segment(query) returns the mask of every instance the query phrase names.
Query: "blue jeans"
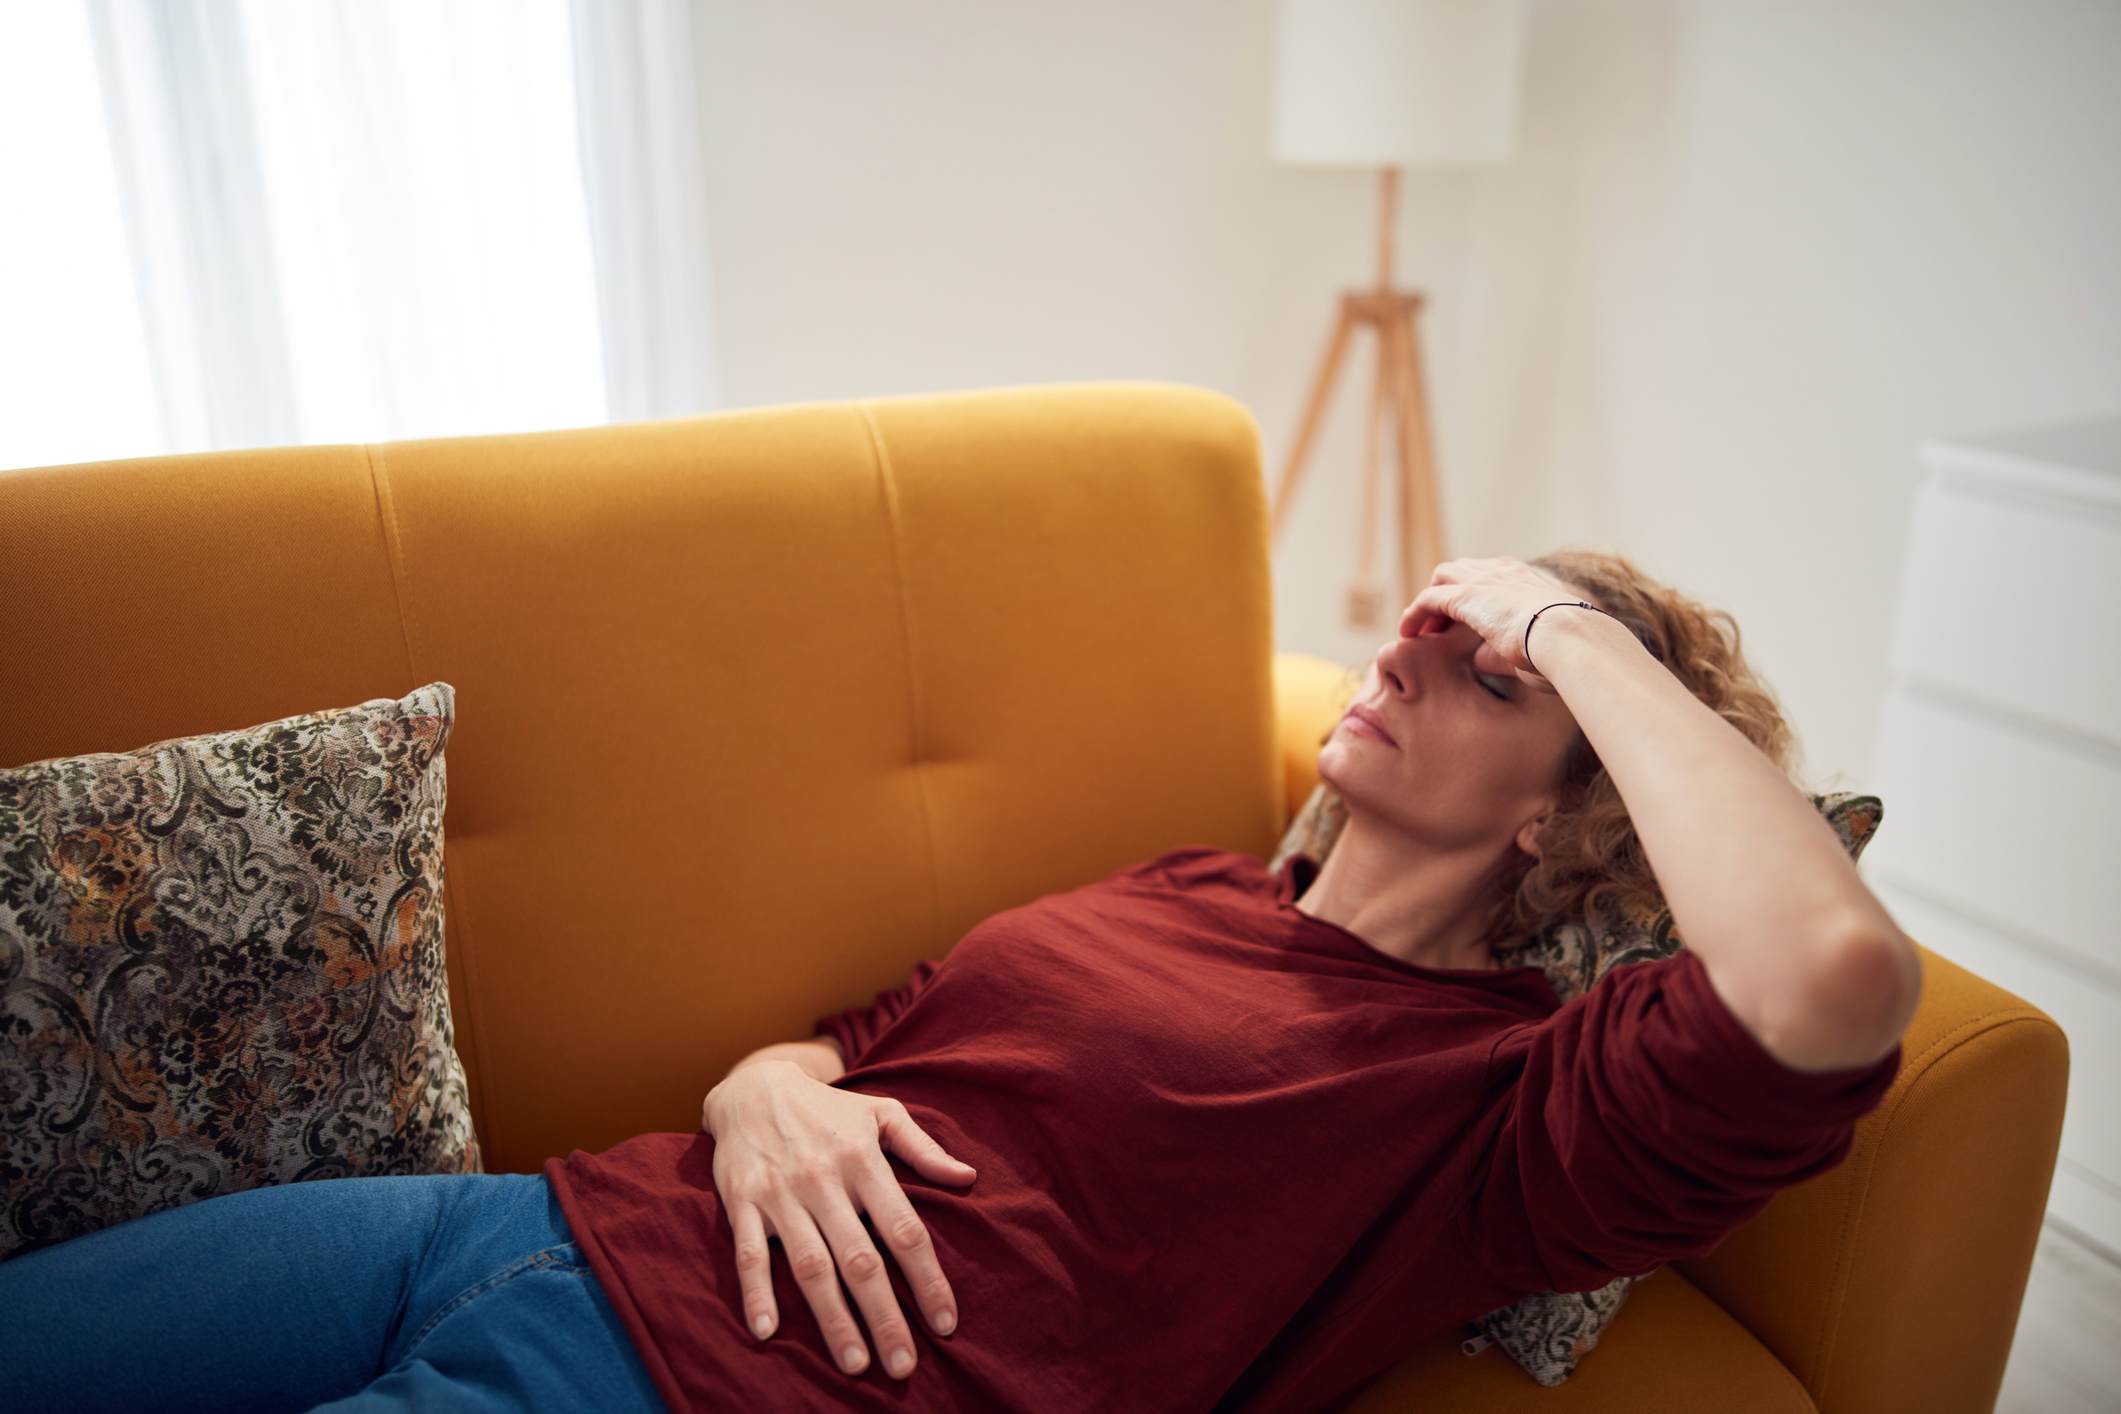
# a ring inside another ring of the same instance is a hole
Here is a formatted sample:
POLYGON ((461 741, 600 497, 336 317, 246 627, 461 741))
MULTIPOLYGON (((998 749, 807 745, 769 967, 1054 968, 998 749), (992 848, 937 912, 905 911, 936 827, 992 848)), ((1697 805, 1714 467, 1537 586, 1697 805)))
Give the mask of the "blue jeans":
POLYGON ((330 1180, 229 1195, 121 1225, 0 1264, 0 1410, 177 1411, 412 1410, 658 1412, 665 1408, 620 1321, 583 1258, 543 1177, 485 1175, 330 1180))

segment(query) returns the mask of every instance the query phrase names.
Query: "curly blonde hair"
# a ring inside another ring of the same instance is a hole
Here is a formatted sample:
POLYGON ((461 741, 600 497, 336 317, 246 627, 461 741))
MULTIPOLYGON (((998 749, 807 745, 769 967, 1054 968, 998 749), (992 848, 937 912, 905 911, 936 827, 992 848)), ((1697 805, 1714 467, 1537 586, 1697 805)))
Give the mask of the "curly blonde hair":
MULTIPOLYGON (((1744 659, 1737 624, 1727 612, 1710 609, 1647 576, 1621 556, 1587 551, 1557 551, 1529 563, 1581 591, 1595 604, 1621 621, 1696 697, 1731 724, 1787 774, 1791 769, 1795 741, 1772 691, 1744 659)), ((1580 734, 1564 761, 1561 807, 1539 832, 1540 856, 1526 864, 1497 913, 1496 941, 1536 932, 1558 921, 1621 916, 1662 908, 1663 897, 1622 800, 1589 741, 1580 734)))

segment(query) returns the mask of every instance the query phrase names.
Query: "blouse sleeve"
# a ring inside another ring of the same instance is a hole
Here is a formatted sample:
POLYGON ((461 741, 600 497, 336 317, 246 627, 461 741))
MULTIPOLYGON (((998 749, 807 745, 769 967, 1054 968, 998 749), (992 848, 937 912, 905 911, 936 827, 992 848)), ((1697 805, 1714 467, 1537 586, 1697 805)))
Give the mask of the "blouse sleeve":
POLYGON ((850 1068, 857 1064, 860 1057, 932 982, 938 965, 931 961, 923 961, 915 966, 906 983, 898 988, 879 993, 869 1005, 819 1019, 815 1024, 815 1034, 836 1040, 842 1051, 845 1064, 850 1068))
POLYGON ((1847 1156, 1856 1121, 1879 1102, 1898 1070, 1899 1050, 1860 1070, 1822 1074, 1793 1072, 1768 1053, 1724 1006, 1695 955, 1684 953, 1672 960, 1622 968, 1544 1023, 1511 1033, 1497 1048, 1489 1083, 1512 1089, 1495 1142, 1460 1223, 1472 1253, 1504 1283, 1527 1290, 1582 1291, 1681 1257, 1700 1255, 1760 1210, 1774 1193, 1831 1168, 1847 1156))

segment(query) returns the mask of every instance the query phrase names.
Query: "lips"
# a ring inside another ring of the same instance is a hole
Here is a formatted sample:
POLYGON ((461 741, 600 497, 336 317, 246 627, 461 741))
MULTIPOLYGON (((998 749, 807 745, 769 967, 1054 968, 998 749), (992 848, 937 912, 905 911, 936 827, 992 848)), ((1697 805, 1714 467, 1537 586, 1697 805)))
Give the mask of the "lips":
POLYGON ((1380 714, 1367 705, 1356 703, 1349 708, 1344 719, 1358 735, 1371 736, 1397 749, 1399 744, 1386 727, 1380 714))

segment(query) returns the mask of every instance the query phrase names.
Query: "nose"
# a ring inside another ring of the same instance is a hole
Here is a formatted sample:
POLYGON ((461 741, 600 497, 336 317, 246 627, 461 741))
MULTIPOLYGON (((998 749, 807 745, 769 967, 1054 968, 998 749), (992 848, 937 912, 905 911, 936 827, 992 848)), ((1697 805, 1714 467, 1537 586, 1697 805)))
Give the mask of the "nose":
POLYGON ((1397 697, 1411 699, 1417 694, 1418 688, 1411 651, 1416 640, 1404 637, 1397 637, 1381 646, 1376 655, 1374 663, 1379 682, 1387 692, 1397 697))

